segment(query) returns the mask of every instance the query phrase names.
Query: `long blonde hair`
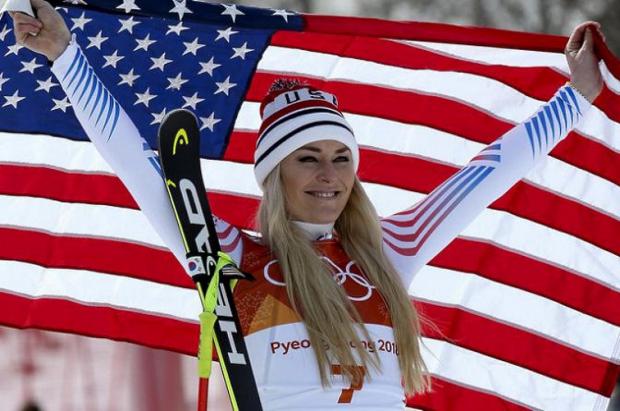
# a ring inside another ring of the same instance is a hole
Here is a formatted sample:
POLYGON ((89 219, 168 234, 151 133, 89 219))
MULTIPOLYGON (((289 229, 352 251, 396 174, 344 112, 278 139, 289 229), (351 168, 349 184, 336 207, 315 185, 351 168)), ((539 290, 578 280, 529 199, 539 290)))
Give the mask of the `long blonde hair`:
MULTIPOLYGON (((285 208, 285 199, 278 164, 264 181, 264 194, 258 212, 257 224, 265 242, 277 257, 286 286, 287 294, 293 307, 303 320, 316 358, 323 386, 330 386, 328 377, 333 360, 340 364, 343 376, 352 382, 359 382, 364 376, 358 365, 379 370, 380 362, 376 349, 372 356, 363 346, 358 331, 366 341, 372 340, 357 311, 341 287, 334 281, 330 270, 320 258, 312 244, 298 227, 291 223, 285 208)), ((420 328, 418 314, 412 305, 395 269, 383 252, 382 245, 382 234, 378 216, 356 176, 349 200, 334 226, 344 250, 363 272, 385 301, 389 311, 398 352, 398 359, 406 393, 424 392, 430 386, 427 371, 421 355, 419 342, 420 328)))

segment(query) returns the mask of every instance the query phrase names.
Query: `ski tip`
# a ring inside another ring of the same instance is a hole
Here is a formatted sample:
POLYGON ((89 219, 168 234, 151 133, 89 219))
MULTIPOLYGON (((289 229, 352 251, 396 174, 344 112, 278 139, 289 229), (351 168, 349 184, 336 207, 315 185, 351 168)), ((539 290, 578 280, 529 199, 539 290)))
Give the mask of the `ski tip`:
POLYGON ((179 121, 184 122, 190 121, 198 124, 197 118, 195 114, 191 111, 187 109, 183 108, 178 108, 180 109, 175 109, 166 114, 160 126, 160 130, 166 124, 171 122, 175 122, 179 121))
POLYGON ((167 114, 160 125, 158 133, 158 144, 160 153, 169 151, 174 155, 179 145, 198 147, 200 136, 200 132, 196 116, 190 111, 186 109, 175 109, 167 114))

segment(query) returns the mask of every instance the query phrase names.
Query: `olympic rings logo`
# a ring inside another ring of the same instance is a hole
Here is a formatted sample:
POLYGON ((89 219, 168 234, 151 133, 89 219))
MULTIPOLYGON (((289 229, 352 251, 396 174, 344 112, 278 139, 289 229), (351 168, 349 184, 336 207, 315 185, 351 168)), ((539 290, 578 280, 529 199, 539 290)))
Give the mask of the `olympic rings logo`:
MULTIPOLYGON (((354 296, 347 294, 348 298, 353 301, 365 301, 371 298, 373 292, 374 286, 370 284, 366 278, 361 275, 350 271, 355 263, 354 261, 350 261, 343 270, 326 256, 320 256, 330 267, 334 280, 342 287, 349 278, 367 291, 361 296, 354 296)), ((272 266, 277 262, 277 260, 273 260, 266 264, 263 270, 265 279, 270 283, 277 286, 286 286, 285 282, 275 279, 270 271, 272 266)))

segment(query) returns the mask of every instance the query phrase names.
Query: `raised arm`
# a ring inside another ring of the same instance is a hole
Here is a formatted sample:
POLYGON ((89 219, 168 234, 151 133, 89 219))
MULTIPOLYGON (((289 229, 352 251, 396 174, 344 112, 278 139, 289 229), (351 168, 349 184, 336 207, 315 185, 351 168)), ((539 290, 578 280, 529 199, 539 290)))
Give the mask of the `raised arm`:
POLYGON ((602 79, 598 67, 598 60, 593 51, 592 30, 600 30, 598 23, 588 22, 576 27, 569 40, 565 52, 571 72, 571 82, 558 90, 551 100, 544 105, 526 121, 518 125, 486 147, 465 166, 433 191, 422 201, 412 208, 388 217, 382 220, 384 249, 400 273, 404 283, 408 286, 418 270, 438 253, 462 231, 479 213, 521 179, 561 140, 576 126, 602 89, 602 79))
MULTIPOLYGON (((162 178, 158 157, 139 133, 136 127, 120 105, 98 78, 78 45, 72 40, 68 29, 63 19, 50 4, 42 0, 31 0, 38 19, 19 13, 10 13, 14 20, 15 34, 17 41, 34 51, 44 54, 53 63, 52 70, 70 100, 76 116, 84 130, 99 152, 125 185, 157 233, 182 265, 186 266, 185 250, 162 178)), ((238 230, 222 220, 216 219, 217 230, 224 250, 228 252, 236 262, 240 261, 242 241, 237 240, 240 234, 238 230)))

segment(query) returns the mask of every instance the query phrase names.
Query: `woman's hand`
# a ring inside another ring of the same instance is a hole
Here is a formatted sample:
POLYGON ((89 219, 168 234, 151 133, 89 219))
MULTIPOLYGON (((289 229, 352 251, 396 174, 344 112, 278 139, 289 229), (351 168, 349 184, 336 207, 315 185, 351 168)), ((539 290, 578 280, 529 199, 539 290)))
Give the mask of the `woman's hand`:
POLYGON ((565 48, 565 54, 571 73, 571 84, 585 97, 592 103, 600 93, 603 87, 603 81, 598 64, 599 60, 594 51, 593 32, 595 30, 605 39, 600 27, 600 23, 589 21, 577 26, 572 32, 565 48))
POLYGON ((23 13, 17 12, 10 12, 14 25, 14 31, 16 42, 35 52, 45 55, 50 61, 54 61, 65 50, 71 39, 71 34, 65 22, 58 12, 47 2, 43 0, 30 0, 37 19, 23 13))

